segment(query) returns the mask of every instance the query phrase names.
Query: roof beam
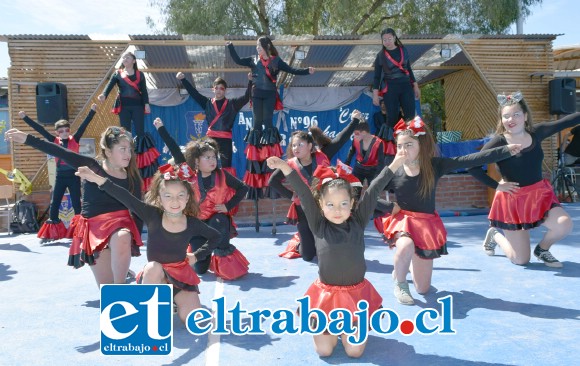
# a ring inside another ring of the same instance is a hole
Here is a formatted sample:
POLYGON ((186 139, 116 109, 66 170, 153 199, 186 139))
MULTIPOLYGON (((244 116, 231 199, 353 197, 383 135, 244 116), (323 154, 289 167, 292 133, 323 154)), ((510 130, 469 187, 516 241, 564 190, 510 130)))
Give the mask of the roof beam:
MULTIPOLYGON (((141 71, 149 73, 175 73, 179 72, 190 73, 206 73, 210 72, 215 73, 242 72, 247 72, 247 68, 140 68, 141 71)), ((315 67, 316 71, 338 72, 342 71, 347 72, 361 72, 374 71, 374 67, 347 67, 340 66, 336 67, 315 67)), ((466 65, 468 66, 425 66, 413 67, 414 70, 459 70, 472 69, 472 66, 466 65)))

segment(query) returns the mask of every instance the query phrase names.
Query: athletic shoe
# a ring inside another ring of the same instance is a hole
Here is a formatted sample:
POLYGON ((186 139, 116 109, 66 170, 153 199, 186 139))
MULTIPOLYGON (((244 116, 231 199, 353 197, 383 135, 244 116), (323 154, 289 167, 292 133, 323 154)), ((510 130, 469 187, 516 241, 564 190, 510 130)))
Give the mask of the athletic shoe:
POLYGON ((534 254, 539 260, 543 261, 546 266, 554 268, 562 268, 563 264, 559 261, 551 254, 549 250, 545 250, 541 248, 538 243, 534 250, 534 254))
POLYGON ((394 294, 397 300, 400 304, 407 305, 412 305, 414 304, 414 300, 410 293, 409 286, 407 282, 395 282, 394 290, 394 294))
POLYGON ((487 232, 485 238, 483 242, 483 249, 488 256, 493 256, 495 253, 495 249, 497 245, 497 244, 494 239, 494 235, 498 232, 496 228, 492 227, 490 227, 487 232))

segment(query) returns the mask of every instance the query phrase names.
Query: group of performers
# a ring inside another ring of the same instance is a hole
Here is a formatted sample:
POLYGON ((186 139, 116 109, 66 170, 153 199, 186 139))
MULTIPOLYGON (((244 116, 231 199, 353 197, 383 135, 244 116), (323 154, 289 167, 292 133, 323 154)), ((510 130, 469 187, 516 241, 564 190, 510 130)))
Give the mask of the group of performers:
MULTIPOLYGON (((542 225, 549 229, 532 253, 551 268, 563 266, 550 252, 550 247, 572 231, 572 220, 559 203, 549 183, 542 176, 542 140, 567 128, 580 124, 580 113, 571 114, 555 122, 532 124, 532 113, 520 92, 498 96, 498 123, 495 135, 478 153, 452 158, 438 157, 432 133, 414 110, 414 100, 420 94, 411 69, 407 51, 391 28, 382 32, 383 47, 376 57, 372 100, 382 108, 375 116, 376 137, 359 111, 352 112, 350 124, 331 141, 317 128, 294 132, 289 139, 286 160, 281 160, 280 135, 272 121, 277 98, 276 77, 280 71, 312 75, 314 68, 294 69, 281 60, 269 37, 260 37, 257 43, 258 61, 251 58, 239 59, 231 42, 227 46, 235 63, 251 67, 252 79, 243 98, 226 99, 227 83, 219 77, 214 84, 214 98, 205 98, 178 72, 177 77, 196 101, 205 108, 209 124, 208 137, 188 143, 184 153, 158 117, 153 124, 173 156, 174 162, 157 168, 156 151, 143 127, 143 115, 150 112, 143 74, 137 69, 133 54, 123 55, 123 67, 115 73, 99 100, 104 100, 115 84, 119 86, 117 110, 122 127, 110 126, 103 132, 100 143, 102 157, 95 159, 78 155, 78 140, 95 112, 96 105, 74 135, 70 135, 70 125, 56 123, 57 138, 40 128, 22 112, 20 116, 47 139, 42 140, 12 128, 5 137, 55 156, 58 160, 57 179, 52 205, 58 204, 66 187, 79 200, 78 177, 83 178, 82 202, 72 203, 78 216, 72 231, 69 264, 77 268, 88 263, 98 284, 124 283, 132 256, 138 255, 142 236, 134 217, 140 218, 148 227, 147 264, 136 278, 139 283, 173 283, 178 315, 183 321, 189 312, 199 306, 199 275, 210 270, 227 281, 239 278, 248 272, 249 261, 230 241, 237 233, 233 217, 242 198, 259 199, 268 181, 271 189, 292 201, 287 220, 299 229, 283 257, 310 260, 318 256, 319 277, 307 290, 312 306, 328 313, 338 306, 354 312, 359 299, 369 301, 369 314, 380 307, 383 299, 366 277, 364 230, 371 217, 377 217, 379 231, 394 252, 393 293, 399 304, 414 305, 407 278, 409 271, 417 294, 430 291, 434 259, 447 254, 445 228, 436 210, 435 194, 438 180, 445 174, 462 167, 496 191, 489 217, 491 226, 483 242, 484 251, 492 256, 498 244, 513 264, 526 264, 531 255, 529 230, 542 225), (232 129, 235 115, 251 97, 254 124, 246 137, 247 170, 242 182, 231 173, 232 129), (330 160, 353 135, 352 149, 346 162, 331 168, 330 160), (487 176, 480 166, 497 162, 502 178, 499 183, 487 176), (396 203, 380 198, 385 189, 396 194, 396 203), (353 156, 357 158, 352 169, 349 165, 353 156), (136 137, 130 132, 132 120, 136 137), (362 184, 369 185, 362 194, 362 184)), ((322 357, 331 355, 338 341, 338 337, 327 333, 314 336, 315 349, 322 357)), ((347 355, 360 358, 366 345, 352 345, 342 339, 347 355)), ((52 213, 46 225, 58 225, 58 215, 52 213)), ((44 230, 62 234, 61 227, 44 230)))

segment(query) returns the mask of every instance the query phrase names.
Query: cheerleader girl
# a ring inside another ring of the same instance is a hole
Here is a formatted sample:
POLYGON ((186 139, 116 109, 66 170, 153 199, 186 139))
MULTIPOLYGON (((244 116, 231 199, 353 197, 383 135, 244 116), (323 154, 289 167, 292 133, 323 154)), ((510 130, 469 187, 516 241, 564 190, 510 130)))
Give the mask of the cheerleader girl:
MULTIPOLYGON (((310 185, 312 181, 312 175, 318 166, 329 166, 332 158, 350 137, 353 131, 362 119, 362 113, 355 109, 351 115, 351 123, 331 140, 321 134, 319 127, 311 128, 312 132, 296 131, 292 134, 287 151, 288 164, 296 170, 305 183, 310 185), (315 143, 314 137, 317 137, 318 143, 315 143)), ((283 185, 284 175, 280 170, 275 170, 270 178, 269 185, 283 197, 292 200, 287 216, 286 223, 297 225, 298 231, 291 240, 286 249, 280 256, 291 259, 301 257, 306 261, 311 261, 316 254, 313 235, 309 227, 305 216, 300 206, 300 200, 294 192, 283 185)))
MULTIPOLYGON (((41 243, 64 238, 72 238, 72 234, 81 213, 81 183, 79 178, 74 175, 75 169, 67 164, 62 159, 56 159, 56 176, 50 203, 49 219, 43 224, 36 236, 41 239, 41 243), (68 230, 59 218, 59 210, 64 193, 68 189, 71 202, 75 215, 71 221, 68 230)), ((71 126, 67 120, 60 120, 55 123, 55 127, 56 137, 45 129, 42 125, 28 117, 23 110, 18 113, 20 118, 31 127, 43 136, 46 140, 62 146, 73 151, 78 153, 80 147, 79 143, 88 125, 96 113, 97 104, 92 104, 91 109, 85 119, 80 125, 74 134, 70 134, 71 126)))
MULTIPOLYGON (((266 160, 270 168, 281 170, 298 195, 309 226, 314 235, 316 251, 318 256, 319 277, 305 293, 310 297, 310 307, 320 309, 328 315, 334 308, 345 308, 353 314, 358 310, 357 305, 360 300, 366 300, 369 305, 369 315, 381 307, 382 299, 372 284, 364 278, 366 270, 364 236, 364 230, 374 210, 380 193, 385 185, 393 178, 393 174, 403 163, 404 157, 402 151, 395 158, 390 166, 384 168, 362 196, 360 201, 353 212, 355 196, 350 182, 358 181, 354 176, 344 173, 339 167, 336 171, 328 167, 319 166, 314 173, 312 188, 307 185, 297 171, 286 162, 274 156, 266 160)), ((331 355, 338 341, 338 336, 329 334, 313 335, 316 352, 323 357, 331 355)), ((356 345, 349 344, 346 337, 341 338, 347 354, 351 357, 359 357, 363 354, 366 344, 356 345)))
POLYGON ((188 180, 193 179, 193 171, 185 164, 178 166, 167 164, 162 166, 153 178, 150 190, 146 194, 145 203, 133 196, 125 189, 106 178, 97 174, 87 167, 79 167, 76 175, 96 185, 103 191, 120 202, 144 221, 148 226, 147 257, 148 262, 137 278, 137 282, 147 284, 172 284, 174 291, 174 301, 177 306, 179 318, 185 323, 188 315, 192 310, 201 307, 198 286, 200 280, 190 265, 210 254, 220 240, 220 233, 195 217, 200 210, 188 180), (204 237, 207 241, 193 253, 187 253, 189 239, 194 235, 204 237))
POLYGON ((150 109, 149 98, 144 74, 138 69, 135 55, 131 52, 127 52, 122 57, 122 63, 119 69, 112 76, 103 93, 98 96, 99 102, 104 102, 114 87, 117 86, 118 90, 117 98, 112 112, 118 115, 121 126, 126 130, 131 132, 133 126, 135 134, 135 146, 137 157, 136 159, 141 176, 143 180, 143 192, 147 191, 151 180, 158 167, 157 159, 160 155, 155 146, 152 138, 150 134, 145 132, 144 124, 145 118, 145 114, 150 114, 150 109))
POLYGON ((500 246, 512 263, 519 265, 528 264, 531 254, 529 230, 542 225, 548 229, 533 251, 534 255, 547 266, 558 268, 564 266, 549 251, 552 245, 567 236, 571 231, 573 226, 571 218, 560 205, 551 185, 542 175, 542 163, 544 156, 541 144, 543 140, 567 128, 580 124, 580 113, 574 113, 554 122, 539 123, 534 125, 532 121, 532 114, 520 91, 509 95, 498 95, 499 109, 499 117, 495 136, 481 149, 483 150, 508 144, 522 144, 522 153, 497 163, 502 178, 499 183, 487 175, 480 167, 468 170, 473 176, 496 191, 489 215, 490 227, 484 240, 483 248, 487 255, 494 255, 496 245, 500 246), (497 230, 502 229, 503 235, 497 230))
POLYGON ((476 153, 460 157, 446 158, 435 156, 435 143, 431 133, 420 118, 416 117, 409 125, 401 120, 395 127, 395 132, 398 153, 402 152, 405 157, 403 167, 383 189, 395 191, 398 206, 383 221, 384 235, 391 248, 396 247, 393 276, 395 281, 394 294, 399 303, 407 305, 415 304, 406 279, 407 273, 411 270, 414 285, 418 293, 424 294, 430 289, 432 274, 433 260, 447 253, 446 242, 446 231, 440 218, 435 209, 435 194, 437 182, 441 176, 458 169, 476 166, 501 160, 519 152, 520 145, 509 145, 491 150, 476 153))
MULTIPOLYGON (((98 188, 96 184, 89 182, 83 182, 83 190, 81 215, 74 232, 69 254, 69 265, 78 268, 87 263, 93 272, 97 285, 125 283, 130 264, 131 256, 140 256, 139 249, 142 244, 140 232, 126 207, 116 199, 98 188)), ((110 126, 103 133, 100 141, 102 160, 86 157, 53 143, 45 141, 15 129, 8 130, 5 135, 8 140, 25 144, 62 160, 76 169, 81 166, 85 166, 129 191, 136 198, 141 198, 141 181, 135 160, 132 135, 121 127, 110 126)))
MULTIPOLYGON (((198 217, 210 226, 220 232, 221 238, 216 248, 205 257, 198 260, 193 266, 198 274, 206 273, 208 268, 219 277, 228 280, 233 280, 243 276, 248 273, 249 262, 241 252, 230 242, 231 238, 237 236, 233 219, 238 204, 248 192, 248 187, 242 182, 223 169, 217 167, 218 145, 213 139, 204 139, 190 142, 186 147, 185 157, 178 145, 168 133, 161 120, 158 118, 153 122, 160 135, 172 154, 176 164, 181 164, 185 163, 195 171, 191 183, 195 197, 200 206, 198 217)), ((195 236, 189 241, 194 249, 204 242, 206 238, 195 236)))
POLYGON ((297 69, 286 64, 280 57, 270 38, 263 36, 257 40, 256 49, 258 53, 258 60, 251 57, 240 58, 231 42, 226 43, 234 63, 251 68, 253 84, 252 97, 253 125, 245 139, 248 144, 246 149, 247 169, 243 180, 251 188, 247 198, 254 199, 261 198, 262 194, 261 189, 266 186, 270 175, 264 162, 268 156, 282 156, 280 145, 281 137, 277 128, 273 126, 273 116, 274 110, 282 109, 276 85, 278 74, 282 71, 297 75, 304 75, 313 74, 315 70, 313 67, 297 69))

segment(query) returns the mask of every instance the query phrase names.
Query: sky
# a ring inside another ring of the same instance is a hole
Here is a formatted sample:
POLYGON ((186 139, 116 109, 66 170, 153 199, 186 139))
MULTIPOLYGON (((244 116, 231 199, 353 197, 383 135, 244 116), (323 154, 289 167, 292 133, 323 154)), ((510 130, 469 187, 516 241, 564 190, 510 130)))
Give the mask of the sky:
MULTIPOLYGON (((159 11, 149 5, 149 0, 10 0, 0 2, 0 35, 34 34, 41 35, 60 34, 90 35, 92 39, 128 39, 127 34, 154 34, 146 23, 147 15, 157 20, 159 11)), ((577 16, 580 12, 580 0, 543 0, 543 4, 531 8, 532 14, 525 20, 523 31, 527 34, 565 34, 554 41, 554 47, 575 45, 580 46, 580 33, 577 23, 577 16)), ((0 77, 7 77, 7 72, 10 62, 6 42, 0 42, 0 77)), ((514 24, 510 33, 516 32, 514 24)))

